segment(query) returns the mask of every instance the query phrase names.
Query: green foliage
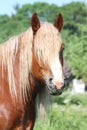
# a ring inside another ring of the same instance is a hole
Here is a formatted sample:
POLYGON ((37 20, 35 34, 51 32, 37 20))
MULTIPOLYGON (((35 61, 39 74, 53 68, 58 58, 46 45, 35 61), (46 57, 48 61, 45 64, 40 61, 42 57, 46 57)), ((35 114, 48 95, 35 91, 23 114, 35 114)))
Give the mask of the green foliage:
POLYGON ((64 106, 53 106, 53 108, 51 112, 50 111, 49 119, 47 121, 41 122, 40 120, 37 122, 36 123, 34 130, 59 130, 57 129, 62 130, 86 130, 87 128, 87 108, 85 109, 81 107, 78 106, 77 108, 75 107, 74 106, 69 108, 64 106))
POLYGON ((0 43, 4 42, 6 40, 10 37, 14 35, 17 35, 22 32, 26 30, 30 25, 30 19, 33 13, 36 12, 37 12, 41 21, 46 21, 53 22, 55 18, 55 17, 59 12, 62 13, 62 14, 64 18, 64 27, 62 33, 61 33, 63 41, 65 45, 65 47, 64 56, 67 61, 67 62, 72 69, 73 75, 76 77, 82 77, 82 78, 86 83, 87 81, 87 6, 83 3, 78 3, 80 2, 75 3, 73 2, 69 4, 59 7, 57 5, 45 3, 46 2, 40 3, 42 2, 38 2, 33 4, 29 4, 23 5, 21 8, 18 4, 14 6, 16 13, 14 14, 10 17, 6 15, 4 15, 0 16, 0 43))
POLYGON ((65 105, 69 106, 72 105, 80 105, 86 107, 87 105, 87 93, 85 94, 79 94, 75 93, 77 94, 73 94, 69 92, 64 92, 63 94, 57 97, 55 95, 53 98, 53 102, 58 104, 59 105, 65 105))
POLYGON ((52 107, 49 114, 48 113, 48 118, 46 118, 46 120, 44 122, 39 119, 36 121, 36 124, 34 130, 86 130, 87 128, 87 94, 80 94, 72 95, 68 93, 67 95, 67 93, 62 96, 62 95, 58 97, 56 97, 56 101, 53 105, 52 103, 52 107), (65 103, 64 99, 68 101, 65 103), (60 100, 61 98, 61 102, 60 100))

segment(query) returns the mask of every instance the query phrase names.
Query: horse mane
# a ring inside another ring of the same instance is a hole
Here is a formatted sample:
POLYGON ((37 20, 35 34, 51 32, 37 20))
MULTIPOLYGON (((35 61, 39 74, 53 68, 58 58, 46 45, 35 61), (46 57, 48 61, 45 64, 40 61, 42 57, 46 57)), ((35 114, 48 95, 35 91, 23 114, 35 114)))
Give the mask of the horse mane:
MULTIPOLYGON (((15 59, 14 50, 16 55, 16 53, 18 48, 18 38, 15 36, 11 38, 7 41, 0 45, 0 64, 2 69, 1 70, 1 74, 3 79, 1 80, 3 80, 5 76, 4 71, 4 66, 6 68, 8 75, 8 81, 9 85, 10 89, 9 87, 11 95, 14 94, 16 97, 16 91, 14 79, 13 68, 13 60, 15 59)), ((3 81, 1 86, 3 87, 3 81)))
MULTIPOLYGON (((2 67, 2 72, 1 72, 3 79, 5 75, 4 74, 4 67, 6 68, 8 76, 8 80, 10 93, 13 98, 17 98, 17 87, 16 87, 14 71, 13 65, 15 64, 17 55, 19 55, 19 61, 18 61, 19 63, 17 67, 18 67, 17 69, 19 73, 20 77, 19 81, 20 83, 20 87, 21 87, 20 89, 21 95, 25 95, 27 93, 26 91, 26 87, 28 87, 29 82, 28 78, 29 72, 31 68, 32 54, 32 49, 31 49, 32 47, 33 33, 31 28, 30 28, 25 32, 23 33, 18 36, 15 36, 11 38, 5 42, 0 46, 0 63, 2 67)), ((2 86, 3 88, 3 83, 2 86)))
MULTIPOLYGON (((18 61, 19 63, 17 67, 19 74, 20 80, 19 78, 20 88, 20 92, 23 97, 27 96, 27 92, 29 89, 29 72, 31 71, 32 61, 32 48, 33 40, 34 40, 34 48, 35 52, 36 55, 40 63, 43 59, 44 64, 51 64, 51 63, 55 56, 56 57, 60 48, 61 44, 62 43, 61 38, 58 32, 58 31, 52 24, 45 22, 46 23, 42 23, 40 28, 36 34, 35 39, 34 39, 33 38, 33 32, 31 28, 31 27, 25 32, 17 36, 15 36, 11 38, 0 46, 0 63, 2 67, 2 73, 1 71, 2 77, 6 76, 4 74, 4 66, 6 67, 8 75, 8 79, 10 94, 11 94, 13 98, 17 98, 17 89, 15 81, 14 66, 13 68, 14 63, 16 66, 16 59, 19 54, 19 59, 18 61), (49 57, 50 55, 50 59, 49 57)), ((2 86, 3 88, 3 85, 2 86)))

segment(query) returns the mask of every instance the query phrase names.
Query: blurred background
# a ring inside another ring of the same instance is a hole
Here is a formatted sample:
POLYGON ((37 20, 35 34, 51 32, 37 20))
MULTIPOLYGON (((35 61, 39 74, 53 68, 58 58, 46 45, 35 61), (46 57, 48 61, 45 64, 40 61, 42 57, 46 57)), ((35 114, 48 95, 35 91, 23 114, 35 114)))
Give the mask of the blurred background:
POLYGON ((37 123, 36 124, 34 130, 83 130, 87 130, 87 77, 87 0, 34 0, 30 1, 28 0, 8 0, 4 1, 0 1, 0 44, 1 44, 9 38, 14 35, 18 35, 19 33, 23 32, 29 28, 30 24, 30 19, 33 13, 37 12, 41 21, 47 21, 53 23, 54 20, 57 14, 60 13, 63 15, 64 19, 64 25, 63 29, 61 33, 62 39, 65 45, 64 56, 64 71, 66 88, 62 95, 56 97, 52 97, 52 102, 51 109, 49 110, 44 123, 43 124, 39 118, 37 123))

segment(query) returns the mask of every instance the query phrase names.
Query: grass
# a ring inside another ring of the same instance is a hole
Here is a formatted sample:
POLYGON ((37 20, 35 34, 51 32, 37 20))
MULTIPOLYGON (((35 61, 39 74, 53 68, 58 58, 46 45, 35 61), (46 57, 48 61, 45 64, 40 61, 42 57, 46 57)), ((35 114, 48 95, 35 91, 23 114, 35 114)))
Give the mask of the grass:
MULTIPOLYGON (((74 95, 70 96, 70 95, 65 96, 65 95, 58 97, 61 98, 62 98, 64 96, 66 97, 65 100, 68 100, 67 104, 64 104, 62 103, 62 105, 56 101, 56 103, 53 103, 52 106, 51 110, 48 115, 48 118, 45 119, 45 121, 41 121, 41 119, 38 119, 36 122, 34 130, 87 130, 87 94, 83 95, 82 94, 78 95, 74 95), (67 99, 70 98, 70 100, 67 99)), ((62 102, 63 102, 63 100, 61 100, 62 102)))

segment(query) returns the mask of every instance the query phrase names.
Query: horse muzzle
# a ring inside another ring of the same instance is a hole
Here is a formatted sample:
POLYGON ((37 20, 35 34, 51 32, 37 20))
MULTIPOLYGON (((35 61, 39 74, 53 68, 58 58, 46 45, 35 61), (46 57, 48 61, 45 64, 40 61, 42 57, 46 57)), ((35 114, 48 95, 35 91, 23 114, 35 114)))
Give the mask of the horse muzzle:
POLYGON ((50 78, 47 82, 47 87, 48 89, 50 94, 53 95, 58 95, 62 94, 62 92, 65 86, 64 83, 59 83, 55 84, 52 82, 52 78, 50 78))

